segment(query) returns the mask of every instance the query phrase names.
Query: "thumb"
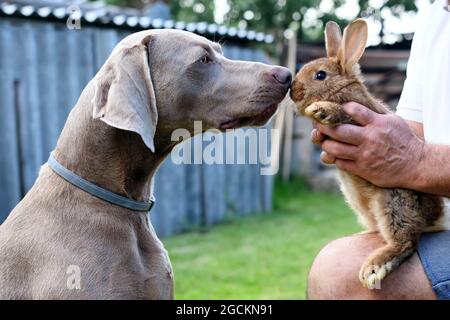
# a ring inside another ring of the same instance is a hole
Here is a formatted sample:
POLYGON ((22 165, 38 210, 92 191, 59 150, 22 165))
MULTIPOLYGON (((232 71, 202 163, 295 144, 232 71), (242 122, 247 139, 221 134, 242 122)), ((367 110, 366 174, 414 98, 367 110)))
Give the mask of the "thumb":
POLYGON ((358 103, 354 102, 350 102, 343 105, 343 107, 344 111, 355 121, 359 124, 363 126, 364 126, 371 123, 375 118, 376 113, 371 110, 368 108, 358 103))

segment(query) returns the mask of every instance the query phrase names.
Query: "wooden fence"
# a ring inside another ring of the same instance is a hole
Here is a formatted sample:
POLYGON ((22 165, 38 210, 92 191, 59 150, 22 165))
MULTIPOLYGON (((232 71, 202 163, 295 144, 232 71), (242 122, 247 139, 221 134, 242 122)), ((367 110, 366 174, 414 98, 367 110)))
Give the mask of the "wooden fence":
MULTIPOLYGON (((83 88, 101 66, 119 40, 128 35, 130 31, 94 26, 84 27, 80 30, 68 30, 64 24, 49 21, 47 22, 0 17, 0 224, 34 183, 41 165, 47 160, 49 153, 54 147, 70 110, 74 105, 83 88)), ((159 235, 169 235, 191 228, 219 223, 232 216, 271 211, 273 177, 260 175, 261 165, 175 165, 170 160, 165 162, 156 176, 155 191, 157 203, 150 216, 159 235)), ((267 62, 267 58, 261 51, 240 45, 229 45, 224 47, 225 55, 232 59, 249 60, 267 62)), ((246 150, 234 150, 241 153, 246 150)))

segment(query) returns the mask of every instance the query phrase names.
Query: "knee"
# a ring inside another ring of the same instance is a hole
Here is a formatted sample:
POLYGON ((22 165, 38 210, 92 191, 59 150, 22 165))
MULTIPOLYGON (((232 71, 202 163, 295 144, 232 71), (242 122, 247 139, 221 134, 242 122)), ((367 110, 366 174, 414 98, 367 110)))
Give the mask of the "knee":
POLYGON ((383 244, 382 239, 377 235, 357 235, 336 240, 328 244, 320 251, 313 264, 309 275, 308 284, 308 298, 314 300, 319 300, 358 299, 362 299, 366 298, 367 290, 363 288, 358 278, 359 270, 364 260, 370 252, 383 244))

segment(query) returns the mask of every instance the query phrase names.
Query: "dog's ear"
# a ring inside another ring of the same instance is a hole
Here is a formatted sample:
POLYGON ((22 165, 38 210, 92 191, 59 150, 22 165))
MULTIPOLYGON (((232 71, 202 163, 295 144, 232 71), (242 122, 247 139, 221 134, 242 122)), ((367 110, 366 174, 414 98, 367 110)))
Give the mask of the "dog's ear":
POLYGON ((341 45, 342 39, 342 35, 341 30, 338 24, 333 21, 329 21, 326 25, 325 32, 325 38, 327 54, 328 57, 337 57, 338 52, 341 45))
POLYGON ((338 53, 338 59, 340 64, 342 68, 348 72, 352 70, 353 66, 358 63, 364 53, 368 38, 368 27, 366 21, 362 19, 357 19, 345 28, 342 43, 338 53))
POLYGON ((134 132, 139 134, 146 145, 152 152, 155 152, 154 139, 158 118, 155 95, 150 71, 149 47, 152 41, 151 35, 140 39, 137 43, 130 45, 124 45, 120 44, 113 52, 108 60, 98 74, 96 78, 93 114, 94 118, 99 119, 111 126, 120 129, 134 132))

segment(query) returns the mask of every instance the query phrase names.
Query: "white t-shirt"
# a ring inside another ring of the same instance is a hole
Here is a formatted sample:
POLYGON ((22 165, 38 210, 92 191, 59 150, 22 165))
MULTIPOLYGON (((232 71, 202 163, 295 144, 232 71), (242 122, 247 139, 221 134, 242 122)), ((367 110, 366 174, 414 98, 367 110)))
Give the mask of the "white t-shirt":
POLYGON ((412 46, 411 55, 408 65, 407 76, 402 95, 397 110, 397 114, 407 120, 415 121, 423 124, 426 141, 430 143, 450 145, 450 12, 444 10, 448 0, 436 0, 429 8, 419 15, 418 23, 412 46))
MULTIPOLYGON (((418 23, 412 46, 407 72, 407 77, 399 104, 397 108, 397 114, 406 120, 416 121, 423 124, 425 139, 428 143, 450 145, 450 12, 443 9, 448 5, 447 0, 436 0, 429 8, 419 15, 418 23)), ((450 199, 445 199, 446 212, 450 217, 450 199)))

